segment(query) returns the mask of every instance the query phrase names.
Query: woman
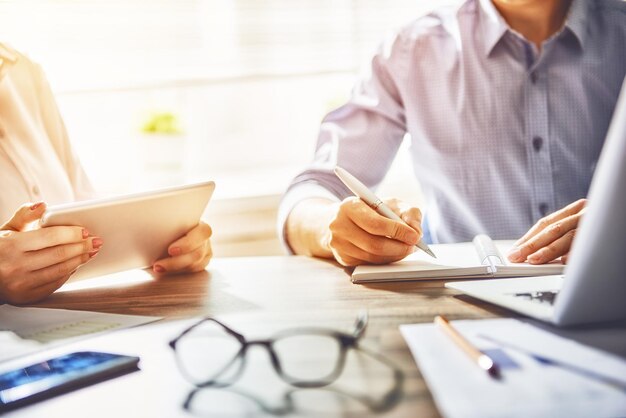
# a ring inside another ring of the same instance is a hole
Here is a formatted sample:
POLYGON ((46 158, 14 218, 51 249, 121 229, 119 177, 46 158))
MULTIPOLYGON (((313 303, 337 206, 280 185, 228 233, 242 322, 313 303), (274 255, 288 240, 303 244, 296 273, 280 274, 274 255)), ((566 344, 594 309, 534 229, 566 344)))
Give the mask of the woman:
MULTIPOLYGON (((40 67, 18 52, 0 43, 0 290, 0 302, 27 303, 43 299, 63 285, 74 271, 94 257, 105 243, 98 237, 93 236, 84 228, 73 226, 38 228, 37 223, 45 211, 46 205, 86 199, 93 196, 93 189, 67 137, 67 133, 47 81, 40 67)), ((155 262, 152 268, 157 275, 200 271, 206 267, 212 255, 210 243, 211 229, 205 222, 200 223, 168 247, 168 257, 155 262)))

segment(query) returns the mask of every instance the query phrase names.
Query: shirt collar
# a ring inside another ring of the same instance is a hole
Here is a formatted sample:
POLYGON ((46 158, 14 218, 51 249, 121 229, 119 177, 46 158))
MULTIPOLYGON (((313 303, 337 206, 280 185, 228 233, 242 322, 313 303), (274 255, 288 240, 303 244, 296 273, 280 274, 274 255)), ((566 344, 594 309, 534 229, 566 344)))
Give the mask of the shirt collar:
MULTIPOLYGON (((482 30, 485 43, 485 55, 489 56, 495 47, 505 34, 510 29, 505 21, 495 7, 491 0, 479 0, 479 7, 480 23, 482 30)), ((588 0, 572 0, 565 24, 565 28, 569 29, 574 35, 582 48, 584 44, 586 37, 586 31, 588 11, 588 0)))
POLYGON ((589 10, 589 1, 585 0, 573 0, 569 10, 567 19, 564 27, 572 32, 579 43, 580 47, 584 48, 585 43, 587 36, 587 20, 590 12, 589 10))
POLYGON ((479 0, 479 24, 481 27, 484 41, 485 51, 485 55, 489 56, 500 40, 508 30, 508 26, 491 1, 492 0, 479 0))

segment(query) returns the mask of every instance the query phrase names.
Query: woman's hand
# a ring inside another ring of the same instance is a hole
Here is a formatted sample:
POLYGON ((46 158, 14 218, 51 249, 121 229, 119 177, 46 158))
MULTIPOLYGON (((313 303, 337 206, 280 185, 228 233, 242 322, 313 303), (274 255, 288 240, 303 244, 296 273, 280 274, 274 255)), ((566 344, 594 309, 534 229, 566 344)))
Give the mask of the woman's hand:
POLYGON ((326 238, 327 244, 335 258, 339 263, 345 266, 354 266, 367 263, 384 264, 400 260, 415 251, 415 246, 422 237, 421 221, 422 216, 419 209, 405 204, 395 199, 386 200, 385 203, 400 216, 404 223, 389 219, 379 214, 357 197, 349 197, 340 203, 335 217, 330 223, 326 238))
POLYGON ((515 246, 508 255, 509 260, 513 262, 523 262, 527 260, 532 264, 540 264, 547 263, 561 257, 562 262, 565 264, 575 235, 578 224, 585 211, 586 199, 581 199, 562 209, 547 216, 539 221, 521 238, 515 244, 515 246))
POLYGON ((173 243, 168 248, 169 257, 156 261, 153 266, 153 271, 158 274, 179 273, 186 273, 197 272, 205 269, 209 262, 212 256, 212 251, 210 241, 212 231, 209 225, 201 221, 198 225, 191 230, 184 236, 173 243))
POLYGON ((97 237, 89 237, 89 233, 86 229, 76 226, 58 226, 42 228, 30 228, 34 223, 39 220, 45 211, 45 203, 40 203, 24 205, 18 209, 10 220, 0 227, 0 301, 16 304, 31 303, 45 298, 65 283, 72 273, 80 266, 96 255, 102 245, 102 240, 97 237))

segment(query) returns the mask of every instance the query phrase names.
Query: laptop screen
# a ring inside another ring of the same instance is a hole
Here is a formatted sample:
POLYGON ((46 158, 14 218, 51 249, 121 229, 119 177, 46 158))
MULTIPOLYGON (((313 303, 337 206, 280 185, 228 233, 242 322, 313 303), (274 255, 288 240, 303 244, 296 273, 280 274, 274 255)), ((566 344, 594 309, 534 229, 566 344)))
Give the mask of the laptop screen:
POLYGON ((555 304, 555 323, 563 325, 607 321, 626 318, 626 80, 622 88, 590 188, 587 207, 576 235, 565 272, 565 282, 555 304))

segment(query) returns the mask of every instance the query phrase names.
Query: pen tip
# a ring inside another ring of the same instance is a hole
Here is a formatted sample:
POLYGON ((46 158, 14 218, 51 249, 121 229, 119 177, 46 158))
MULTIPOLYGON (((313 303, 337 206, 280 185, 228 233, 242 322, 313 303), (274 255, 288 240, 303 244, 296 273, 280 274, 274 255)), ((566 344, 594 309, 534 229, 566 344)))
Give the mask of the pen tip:
POLYGON ((432 257, 436 259, 437 258, 435 254, 428 248, 426 252, 432 257))

